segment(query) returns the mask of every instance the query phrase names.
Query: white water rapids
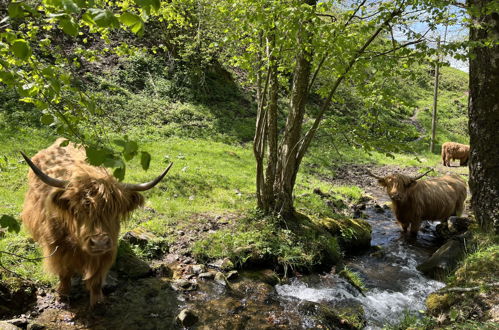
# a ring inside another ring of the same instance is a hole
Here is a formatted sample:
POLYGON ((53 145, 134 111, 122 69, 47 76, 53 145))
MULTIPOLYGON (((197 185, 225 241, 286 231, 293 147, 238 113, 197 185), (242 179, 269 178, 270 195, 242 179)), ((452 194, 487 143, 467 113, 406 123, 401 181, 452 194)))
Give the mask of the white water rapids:
POLYGON ((367 289, 364 296, 360 293, 346 281, 333 274, 328 274, 314 278, 305 276, 301 278, 294 278, 287 284, 276 286, 276 290, 283 302, 298 304, 302 301, 308 301, 324 303, 334 307, 337 303, 350 304, 361 304, 364 310, 367 323, 366 329, 379 329, 386 325, 396 323, 401 320, 406 312, 417 313, 425 309, 425 300, 428 295, 445 285, 441 282, 429 279, 424 276, 416 269, 417 265, 430 255, 428 240, 431 241, 427 234, 421 234, 416 242, 408 242, 401 237, 399 228, 389 213, 382 215, 369 213, 369 221, 373 228, 373 241, 384 251, 381 257, 370 255, 366 255, 353 258, 347 263, 348 267, 358 273, 363 280, 367 289))

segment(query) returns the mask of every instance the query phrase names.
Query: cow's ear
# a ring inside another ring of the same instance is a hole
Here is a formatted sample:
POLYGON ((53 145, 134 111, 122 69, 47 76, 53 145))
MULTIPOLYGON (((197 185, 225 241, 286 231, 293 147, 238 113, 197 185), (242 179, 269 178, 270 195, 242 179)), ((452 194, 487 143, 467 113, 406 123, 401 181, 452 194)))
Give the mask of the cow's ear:
POLYGON ((126 211, 130 212, 143 205, 144 203, 144 199, 142 195, 140 193, 136 192, 130 192, 129 196, 128 197, 128 210, 126 211))
POLYGON ((381 186, 386 186, 386 182, 384 178, 380 178, 379 177, 378 182, 381 186))
POLYGON ((67 198, 63 197, 64 191, 65 190, 58 190, 52 194, 52 203, 62 210, 69 210, 69 201, 67 198))

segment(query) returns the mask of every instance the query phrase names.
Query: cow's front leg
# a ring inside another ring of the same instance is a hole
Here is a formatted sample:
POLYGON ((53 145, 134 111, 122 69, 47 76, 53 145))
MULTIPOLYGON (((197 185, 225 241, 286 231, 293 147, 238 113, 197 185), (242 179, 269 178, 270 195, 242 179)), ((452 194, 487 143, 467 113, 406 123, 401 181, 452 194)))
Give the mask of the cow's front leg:
POLYGON ((399 223, 402 229, 403 233, 406 233, 409 227, 409 223, 408 223, 398 220, 399 223))
POLYGON ((86 281, 86 286, 90 293, 90 307, 92 307, 96 304, 103 301, 104 299, 103 293, 102 290, 103 280, 101 276, 96 276, 92 278, 91 278, 86 281))
POLYGON ((411 222, 411 227, 410 232, 411 236, 412 236, 416 237, 420 228, 421 224, 421 221, 419 220, 415 220, 411 222))
POLYGON ((63 273, 59 274, 59 278, 60 282, 58 287, 57 290, 56 290, 61 297, 62 298, 69 296, 71 288, 71 279, 73 274, 70 272, 65 272, 67 273, 63 273))

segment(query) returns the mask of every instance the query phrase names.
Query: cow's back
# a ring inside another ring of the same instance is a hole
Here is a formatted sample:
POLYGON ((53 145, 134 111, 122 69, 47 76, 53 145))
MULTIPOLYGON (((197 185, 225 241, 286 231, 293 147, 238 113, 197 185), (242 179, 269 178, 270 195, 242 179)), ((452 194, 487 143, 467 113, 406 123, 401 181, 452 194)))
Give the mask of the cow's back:
POLYGON ((445 219, 454 214, 464 202, 467 194, 465 181, 454 175, 449 175, 438 178, 431 179, 418 182, 414 189, 412 197, 413 201, 412 202, 415 207, 415 211, 421 219, 428 220, 436 220, 445 219))

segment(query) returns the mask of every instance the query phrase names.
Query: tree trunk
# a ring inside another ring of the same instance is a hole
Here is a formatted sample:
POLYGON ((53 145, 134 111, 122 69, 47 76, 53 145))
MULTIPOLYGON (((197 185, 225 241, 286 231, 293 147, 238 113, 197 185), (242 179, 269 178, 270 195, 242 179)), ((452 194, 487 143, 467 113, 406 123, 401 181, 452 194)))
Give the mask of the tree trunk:
POLYGON ((499 47, 497 43, 499 39, 499 14, 494 12, 487 14, 484 8, 493 2, 492 0, 469 0, 468 4, 474 7, 473 13, 481 12, 473 18, 470 30, 470 41, 475 42, 492 40, 496 43, 491 47, 474 46, 471 51, 470 70, 469 131, 470 135, 470 177, 469 184, 472 196, 472 207, 479 224, 486 230, 494 230, 499 234, 499 153, 497 149, 499 145, 499 94, 498 90, 499 82, 499 47))

